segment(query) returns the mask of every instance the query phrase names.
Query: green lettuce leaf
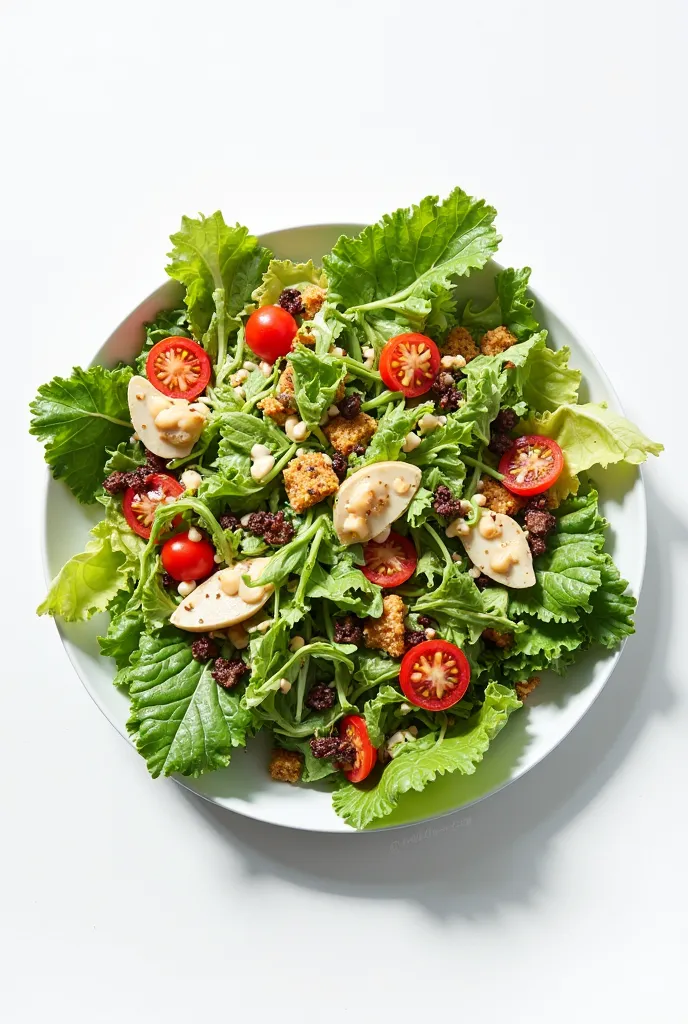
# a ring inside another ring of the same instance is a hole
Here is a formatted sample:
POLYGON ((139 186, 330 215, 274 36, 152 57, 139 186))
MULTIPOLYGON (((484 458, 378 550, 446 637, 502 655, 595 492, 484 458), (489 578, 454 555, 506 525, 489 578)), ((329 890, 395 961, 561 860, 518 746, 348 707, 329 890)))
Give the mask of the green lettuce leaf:
POLYGON ((457 771, 463 774, 472 774, 488 749, 490 743, 506 723, 510 714, 521 706, 512 689, 492 682, 486 687, 484 703, 474 715, 456 725, 443 739, 439 733, 413 743, 405 744, 396 757, 384 768, 378 781, 371 787, 359 786, 346 782, 332 795, 335 811, 356 829, 363 829, 372 822, 392 812, 402 794, 411 790, 421 791, 439 775, 457 771))
POLYGON ((387 733, 391 730, 391 724, 394 719, 401 717, 398 706, 406 700, 402 693, 389 685, 381 687, 375 697, 365 702, 364 707, 364 716, 371 744, 377 748, 381 746, 387 733))
POLYGON ((107 450, 108 458, 103 468, 103 477, 107 476, 114 472, 131 472, 146 464, 145 448, 137 442, 126 441, 119 444, 116 449, 107 450))
POLYGON ((325 411, 334 403, 337 393, 347 374, 347 367, 340 359, 327 353, 319 356, 309 348, 298 343, 288 357, 293 369, 295 399, 302 419, 310 429, 318 426, 325 411))
POLYGON ((483 333, 503 325, 507 327, 519 340, 523 340, 539 329, 539 325, 533 314, 534 300, 525 297, 531 272, 529 267, 518 270, 513 268, 504 269, 497 274, 494 281, 496 296, 492 303, 482 310, 474 310, 470 299, 464 309, 461 319, 462 324, 475 333, 483 333))
POLYGON ((610 410, 603 404, 588 403, 581 405, 564 404, 554 411, 532 416, 519 425, 519 432, 537 434, 553 438, 563 450, 565 459, 565 469, 555 487, 560 497, 577 492, 579 484, 577 478, 580 473, 596 465, 604 467, 623 461, 637 466, 647 459, 648 454, 659 455, 664 446, 647 438, 638 428, 625 418, 610 410))
POLYGON ((562 405, 577 402, 582 372, 568 367, 569 351, 567 347, 555 351, 547 347, 544 341, 534 347, 525 365, 516 371, 520 395, 531 411, 539 412, 554 411, 562 405))
POLYGON ((586 642, 586 637, 577 623, 544 622, 529 617, 524 621, 528 628, 516 635, 513 647, 506 651, 496 651, 492 668, 498 667, 501 677, 506 681, 518 682, 545 670, 553 670, 561 675, 573 659, 573 653, 586 642))
POLYGON ((398 210, 365 229, 357 238, 341 237, 323 262, 330 284, 330 292, 346 309, 363 311, 384 310, 398 312, 415 322, 423 322, 431 310, 431 296, 435 287, 448 289, 453 278, 467 274, 473 269, 481 269, 497 248, 499 240, 493 222, 497 211, 480 200, 474 200, 457 187, 442 204, 433 196, 425 197, 418 206, 398 210))
POLYGON ((409 408, 405 407, 405 402, 401 401, 387 406, 383 415, 378 422, 378 428, 363 456, 350 457, 349 466, 356 469, 377 462, 398 459, 408 433, 414 430, 416 423, 425 413, 434 411, 434 404, 429 402, 409 408))
POLYGON ((217 426, 221 438, 215 463, 216 473, 206 478, 199 489, 199 496, 204 499, 231 498, 259 494, 265 489, 266 481, 254 481, 251 475, 252 462, 250 452, 255 443, 265 445, 272 453, 277 461, 290 450, 290 444, 283 431, 279 429, 268 419, 262 419, 249 413, 229 412, 217 417, 217 426))
POLYGON ((152 776, 169 775, 175 772, 194 777, 226 766, 229 762, 232 748, 244 745, 252 724, 252 715, 241 706, 240 694, 220 688, 211 676, 211 667, 192 658, 190 642, 178 637, 142 635, 139 655, 135 655, 128 674, 131 702, 131 709, 127 727, 152 776))
POLYGON ((146 377, 146 361, 151 348, 160 341, 170 336, 191 337, 190 333, 187 329, 187 310, 183 308, 174 310, 164 310, 159 313, 155 320, 145 325, 146 337, 142 351, 136 358, 135 363, 136 373, 146 377))
POLYGON ((55 478, 64 480, 79 501, 85 503, 93 502, 101 488, 108 448, 112 449, 128 439, 132 431, 127 399, 127 386, 133 372, 129 367, 108 370, 100 366, 94 366, 87 370, 75 367, 70 378, 57 377, 40 387, 30 407, 32 415, 29 431, 45 443, 45 458, 55 478))
POLYGON ((101 655, 108 657, 112 657, 120 670, 126 668, 132 655, 139 647, 140 637, 145 628, 145 622, 138 598, 130 592, 119 592, 109 605, 110 622, 105 637, 97 637, 101 655))
POLYGON ((601 582, 599 587, 592 596, 590 601, 591 609, 590 613, 582 618, 581 625, 588 639, 611 649, 618 646, 625 637, 635 632, 633 617, 636 605, 636 599, 626 592, 628 583, 622 578, 611 557, 607 554, 600 568, 601 582))
POLYGON ((340 562, 326 571, 321 565, 315 565, 306 589, 310 599, 326 599, 336 604, 338 608, 352 612, 360 617, 370 616, 377 618, 383 614, 382 589, 368 580, 360 570, 345 562, 340 562))
POLYGON ((47 596, 38 608, 37 614, 58 616, 69 622, 88 620, 96 613, 104 611, 120 591, 128 589, 139 568, 140 557, 145 547, 145 542, 131 531, 115 500, 109 499, 105 518, 90 531, 92 539, 88 543, 84 552, 73 556, 62 568, 52 583, 47 596))
POLYGON ((327 279, 321 268, 314 265, 312 259, 305 263, 295 263, 289 260, 280 260, 272 259, 263 275, 262 282, 254 291, 252 297, 254 303, 258 306, 277 304, 282 291, 287 288, 292 288, 301 291, 309 285, 315 285, 327 289, 327 279))
POLYGON ((437 587, 424 594, 415 601, 413 608, 415 614, 429 615, 439 622, 441 635, 450 628, 454 638, 453 642, 458 642, 458 637, 466 637, 471 642, 475 642, 485 628, 491 628, 504 632, 513 632, 520 627, 502 613, 488 610, 483 595, 469 575, 461 571, 457 563, 452 563, 445 568, 442 581, 437 587))

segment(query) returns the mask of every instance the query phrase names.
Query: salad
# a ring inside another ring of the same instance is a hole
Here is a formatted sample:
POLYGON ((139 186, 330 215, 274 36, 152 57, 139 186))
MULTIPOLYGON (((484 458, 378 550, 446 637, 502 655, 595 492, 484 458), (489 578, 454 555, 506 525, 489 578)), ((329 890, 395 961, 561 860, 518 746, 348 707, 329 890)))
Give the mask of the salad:
POLYGON ((563 674, 579 652, 595 644, 612 649, 633 631, 634 600, 605 548, 605 527, 592 477, 614 462, 640 463, 663 448, 604 405, 579 401, 580 371, 570 366, 568 349, 551 349, 528 292, 529 268, 498 271, 488 303, 457 298, 456 281, 482 269, 499 246, 494 209, 457 188, 442 203, 434 196, 384 217, 354 238, 341 236, 321 266, 275 259, 245 227, 227 225, 221 214, 184 220, 172 240, 167 273, 180 284, 178 304, 147 325, 135 366, 79 368, 42 386, 32 406, 31 432, 45 443, 45 460, 81 503, 100 502, 104 512, 84 550, 63 566, 38 611, 72 622, 108 612, 99 645, 130 701, 129 733, 153 777, 175 773, 192 776, 228 767, 234 750, 266 730, 273 746, 268 771, 276 781, 331 786, 334 809, 357 829, 390 814, 403 792, 422 789, 440 774, 475 772, 496 735, 522 706, 547 668, 563 674))

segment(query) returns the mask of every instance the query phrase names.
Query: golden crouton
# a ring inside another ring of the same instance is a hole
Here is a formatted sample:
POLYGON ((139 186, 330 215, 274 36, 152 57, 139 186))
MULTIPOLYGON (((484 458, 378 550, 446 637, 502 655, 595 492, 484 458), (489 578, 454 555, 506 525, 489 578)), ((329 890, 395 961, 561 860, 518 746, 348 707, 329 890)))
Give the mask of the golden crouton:
POLYGON ((517 682, 515 688, 518 699, 523 702, 536 688, 540 684, 541 680, 539 676, 532 676, 526 681, 517 682))
POLYGON ((300 752, 286 750, 281 748, 274 748, 272 752, 269 768, 270 775, 274 780, 291 783, 297 783, 300 781, 303 762, 303 756, 300 752))
POLYGON ((493 356, 505 351, 517 342, 517 338, 504 326, 499 326, 493 330, 486 332, 482 338, 480 344, 480 348, 482 353, 487 356, 493 356))
POLYGON ((297 409, 294 397, 293 368, 289 363, 280 376, 275 393, 269 396, 258 403, 258 408, 262 410, 264 414, 280 426, 284 426, 287 417, 296 413, 297 409))
POLYGON ((302 325, 299 329, 294 340, 294 344, 300 343, 308 347, 311 347, 315 345, 316 339, 315 335, 306 329, 305 325, 302 325))
POLYGON ((300 513, 338 491, 339 481, 327 456, 318 452, 307 452, 292 459, 283 471, 284 483, 289 501, 293 509, 300 513))
POLYGON ((479 351, 469 331, 465 327, 457 326, 451 330, 441 347, 442 355, 461 355, 468 362, 479 355, 479 351))
POLYGON ((508 649, 512 647, 514 642, 514 637, 513 633, 507 632, 501 632, 492 628, 488 628, 482 631, 482 638, 501 649, 508 649))
POLYGON ((341 415, 334 418, 323 427, 323 431, 334 448, 344 456, 350 455, 358 445, 367 446, 377 429, 377 421, 372 417, 360 411, 353 419, 347 419, 341 415))
POLYGON ((304 320, 312 320, 321 308, 326 298, 326 290, 316 285, 310 284, 305 287, 301 294, 301 298, 304 309, 304 320))
POLYGON ((391 595, 383 598, 383 612, 380 618, 375 619, 369 618, 364 626, 365 644, 367 648, 384 650, 392 657, 402 657, 405 651, 404 636, 405 632, 404 619, 407 609, 399 595, 391 595))
POLYGON ((513 516, 524 506, 525 502, 518 496, 513 494, 492 477, 488 476, 482 476, 482 493, 486 499, 486 507, 490 510, 495 512, 513 516))

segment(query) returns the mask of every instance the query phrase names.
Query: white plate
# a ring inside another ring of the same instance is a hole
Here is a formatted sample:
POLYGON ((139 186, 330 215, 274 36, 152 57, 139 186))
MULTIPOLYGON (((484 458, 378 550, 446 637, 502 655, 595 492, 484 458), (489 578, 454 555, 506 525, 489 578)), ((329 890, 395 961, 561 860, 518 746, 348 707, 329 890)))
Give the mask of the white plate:
MULTIPOLYGON (((496 792, 528 771, 558 745, 591 706, 613 670, 620 654, 597 651, 584 654, 564 678, 546 678, 523 710, 512 717, 473 776, 448 775, 421 792, 405 794, 396 812, 379 823, 381 828, 413 823, 454 811, 496 792)), ((266 771, 268 744, 259 737, 246 751, 235 751, 230 768, 195 780, 177 778, 181 784, 218 805, 259 820, 302 829, 329 832, 352 831, 334 812, 327 788, 295 787, 272 782, 266 771)), ((640 474, 624 466, 606 471, 598 480, 603 512, 610 522, 607 545, 636 597, 640 592, 646 554, 646 511, 644 490, 640 474)), ((99 708, 126 739, 127 701, 113 686, 114 664, 99 655, 96 637, 106 629, 106 617, 100 614, 87 623, 58 626, 66 650, 78 674, 99 708)), ((88 530, 98 517, 99 506, 87 509, 78 505, 64 486, 49 479, 46 503, 45 561, 51 579, 70 555, 83 549, 88 530)), ((179 299, 179 286, 169 281, 132 312, 97 353, 94 361, 110 365, 120 360, 129 361, 139 352, 144 338, 142 324, 179 299)), ((543 301, 538 300, 538 314, 555 347, 570 346, 573 364, 584 371, 583 397, 606 402, 617 411, 623 411, 607 378, 594 357, 543 301)), ((291 228, 266 235, 260 240, 280 258, 319 260, 331 248, 340 233, 356 234, 361 225, 323 225, 291 228)), ((491 279, 500 267, 493 263, 460 285, 473 295, 489 297, 491 279)), ((141 785, 154 785, 141 761, 141 785)))

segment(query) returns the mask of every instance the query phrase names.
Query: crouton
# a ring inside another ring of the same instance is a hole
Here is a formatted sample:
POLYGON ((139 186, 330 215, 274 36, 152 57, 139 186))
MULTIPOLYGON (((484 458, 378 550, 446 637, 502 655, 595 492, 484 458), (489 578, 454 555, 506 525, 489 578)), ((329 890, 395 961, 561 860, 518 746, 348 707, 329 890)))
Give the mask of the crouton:
POLYGON ((269 767, 269 773, 273 780, 290 783, 297 783, 300 781, 303 763, 303 755, 296 751, 291 751, 280 748, 274 748, 272 752, 269 767))
POLYGON ((317 452, 306 452, 290 461, 283 471, 284 483, 288 499, 293 509, 299 513, 318 503, 337 491, 339 487, 339 481, 332 467, 331 461, 325 454, 317 452))
POLYGON ((491 628, 486 628, 481 634, 483 639, 501 649, 508 649, 512 647, 514 642, 514 635, 510 632, 501 632, 491 628))
POLYGON ((507 490, 503 485, 490 476, 482 476, 482 493, 486 499, 486 507, 492 511, 512 516, 522 509, 525 503, 523 499, 507 490))
POLYGON ((523 681, 516 683, 515 688, 518 699, 523 702, 536 688, 540 684, 541 680, 539 676, 532 676, 527 681, 523 681))
POLYGON ((441 351, 443 355, 461 355, 468 362, 479 355, 479 350, 474 341, 469 331, 465 327, 457 326, 451 330, 441 347, 441 351))
POLYGON ((316 339, 315 335, 311 333, 303 324, 299 329, 295 337, 294 344, 300 343, 308 347, 311 347, 315 345, 316 339))
POLYGON ((383 598, 383 613, 378 619, 368 618, 363 628, 365 639, 365 646, 371 649, 378 649, 386 651, 391 657, 402 657, 405 651, 404 634, 405 634, 404 619, 407 609, 399 595, 391 595, 383 598))
POLYGON ((351 454, 358 445, 367 446, 377 429, 376 419, 360 411, 353 419, 347 419, 341 415, 334 418, 323 427, 323 431, 332 445, 338 452, 347 457, 351 454))
POLYGON ((487 356, 493 356, 505 351, 517 342, 517 338, 504 326, 499 326, 493 330, 486 332, 483 336, 480 343, 480 348, 482 353, 487 356))
POLYGON ((326 290, 316 285, 310 284, 305 287, 301 294, 301 300, 304 307, 304 313, 303 315, 305 320, 312 320, 322 307, 326 297, 326 290))
POLYGON ((287 417, 297 412, 297 408, 294 398, 293 367, 289 363, 280 376, 275 393, 269 396, 258 403, 258 408, 262 410, 265 415, 281 426, 285 425, 287 417))

